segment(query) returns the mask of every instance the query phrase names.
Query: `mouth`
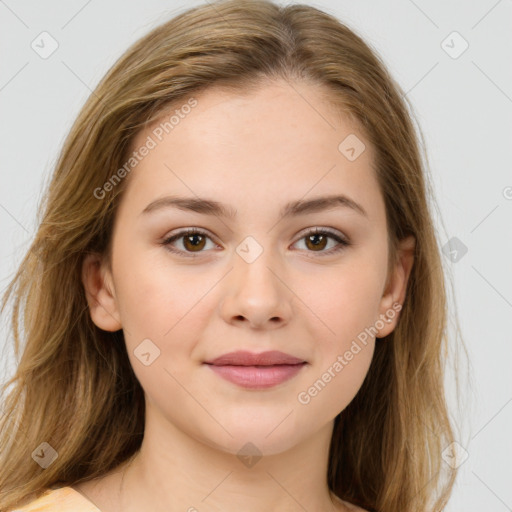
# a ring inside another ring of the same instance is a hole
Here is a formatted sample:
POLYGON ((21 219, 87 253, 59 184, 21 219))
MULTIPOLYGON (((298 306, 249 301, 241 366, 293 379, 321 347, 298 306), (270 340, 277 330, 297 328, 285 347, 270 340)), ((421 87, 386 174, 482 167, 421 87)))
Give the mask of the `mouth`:
POLYGON ((230 382, 244 388, 261 389, 270 388, 282 383, 292 378, 300 372, 308 363, 302 359, 279 351, 273 351, 256 354, 245 351, 239 351, 223 355, 213 360, 204 363, 217 375, 230 382))

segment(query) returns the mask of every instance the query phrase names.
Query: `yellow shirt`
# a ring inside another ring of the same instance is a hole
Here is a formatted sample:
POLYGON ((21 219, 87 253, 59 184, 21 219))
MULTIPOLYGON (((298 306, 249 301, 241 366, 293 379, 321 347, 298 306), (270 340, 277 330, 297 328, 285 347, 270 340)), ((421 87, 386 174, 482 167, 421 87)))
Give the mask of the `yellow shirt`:
POLYGON ((48 489, 36 499, 21 508, 13 509, 12 512, 102 512, 92 502, 87 499, 80 493, 69 486, 53 489, 48 489))

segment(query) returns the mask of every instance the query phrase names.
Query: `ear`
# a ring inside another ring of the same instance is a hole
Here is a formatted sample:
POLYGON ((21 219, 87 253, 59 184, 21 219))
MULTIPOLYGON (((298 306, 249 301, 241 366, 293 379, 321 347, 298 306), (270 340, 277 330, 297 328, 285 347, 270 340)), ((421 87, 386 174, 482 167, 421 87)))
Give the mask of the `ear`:
POLYGON ((100 328, 107 331, 116 331, 122 328, 117 305, 111 272, 101 255, 96 253, 86 254, 82 264, 82 282, 84 286, 87 300, 92 320, 100 328))
POLYGON ((376 327, 384 325, 383 327, 378 329, 377 338, 383 338, 392 332, 395 328, 397 324, 401 308, 405 299, 407 284, 414 261, 415 239, 412 235, 400 240, 397 252, 397 260, 390 273, 381 299, 379 311, 380 311, 379 319, 376 323, 376 327))

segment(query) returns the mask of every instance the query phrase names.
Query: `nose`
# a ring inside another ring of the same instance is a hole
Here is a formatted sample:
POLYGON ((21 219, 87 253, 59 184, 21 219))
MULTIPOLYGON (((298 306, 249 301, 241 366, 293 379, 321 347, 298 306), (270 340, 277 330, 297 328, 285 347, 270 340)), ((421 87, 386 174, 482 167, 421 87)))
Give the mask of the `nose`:
POLYGON ((275 329, 281 327, 289 322, 292 311, 291 302, 293 294, 285 278, 275 265, 275 261, 266 255, 267 251, 263 252, 254 262, 249 263, 235 253, 234 258, 234 267, 224 283, 225 292, 221 305, 221 314, 226 322, 234 325, 238 324, 253 329, 275 329))

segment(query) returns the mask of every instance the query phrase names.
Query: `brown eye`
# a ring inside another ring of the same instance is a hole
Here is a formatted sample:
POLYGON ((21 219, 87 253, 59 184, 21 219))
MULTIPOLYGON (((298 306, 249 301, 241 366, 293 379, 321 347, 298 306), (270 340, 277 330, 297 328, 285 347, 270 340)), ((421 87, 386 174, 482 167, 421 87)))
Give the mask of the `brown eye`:
POLYGON ((199 256, 204 250, 208 240, 212 241, 211 238, 207 233, 197 229, 189 229, 171 236, 161 242, 170 252, 185 256, 190 256, 192 257, 199 256), (179 244, 177 249, 174 244, 178 241, 181 241, 181 248, 179 244))
POLYGON ((319 234, 315 233, 305 237, 306 241, 306 246, 313 250, 322 250, 326 247, 328 237, 323 234, 319 234))
POLYGON ((304 235, 299 241, 304 240, 304 244, 306 248, 306 252, 310 252, 319 253, 320 256, 327 256, 338 252, 351 245, 349 241, 343 238, 335 232, 325 228, 315 228, 304 235), (329 243, 329 240, 336 242, 333 247, 325 250, 329 243))
POLYGON ((195 252, 202 250, 204 247, 206 242, 206 238, 201 234, 191 234, 183 237, 184 242, 183 243, 184 247, 188 250, 195 252))

